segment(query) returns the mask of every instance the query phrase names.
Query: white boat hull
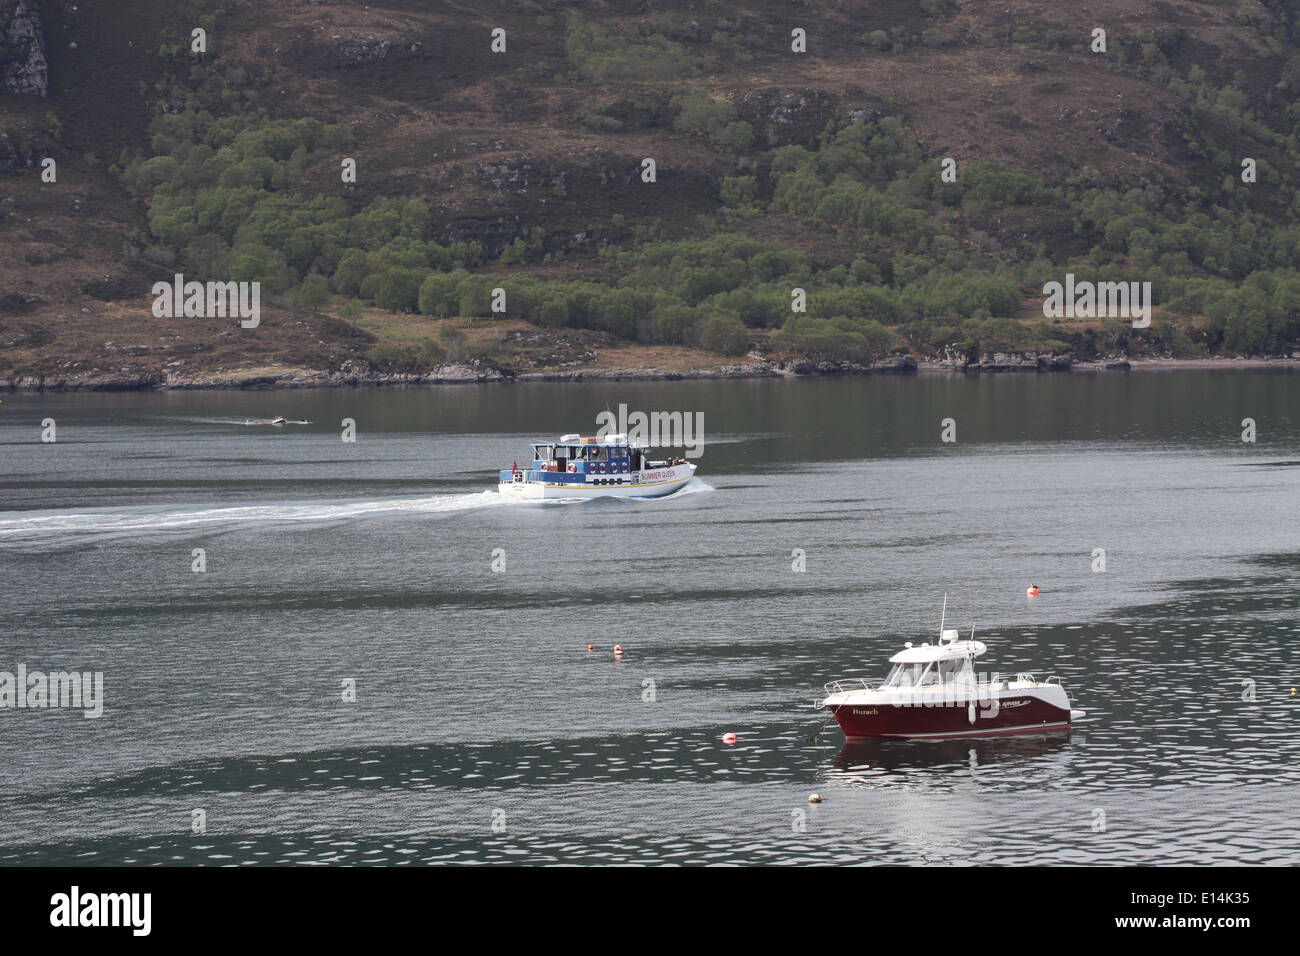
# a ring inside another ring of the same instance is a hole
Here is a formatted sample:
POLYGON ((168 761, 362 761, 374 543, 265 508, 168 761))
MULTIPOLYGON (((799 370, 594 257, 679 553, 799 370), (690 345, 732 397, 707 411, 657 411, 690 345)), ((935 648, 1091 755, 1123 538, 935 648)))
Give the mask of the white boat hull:
POLYGON ((545 480, 546 473, 526 472, 528 476, 537 480, 499 482, 499 490, 502 495, 523 500, 568 500, 607 497, 659 498, 667 496, 681 489, 693 476, 697 466, 691 462, 670 467, 633 472, 626 475, 591 475, 583 482, 545 480))

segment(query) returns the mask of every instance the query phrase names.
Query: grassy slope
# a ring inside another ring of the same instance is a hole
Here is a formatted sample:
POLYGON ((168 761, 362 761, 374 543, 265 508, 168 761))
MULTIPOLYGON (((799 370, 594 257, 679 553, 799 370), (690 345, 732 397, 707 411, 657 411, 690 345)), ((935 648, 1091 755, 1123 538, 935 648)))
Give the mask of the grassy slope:
MULTIPOLYGON (((0 372, 132 377, 171 368, 205 372, 272 365, 333 370, 378 341, 419 341, 425 319, 370 316, 352 325, 308 310, 267 310, 257 334, 230 335, 229 323, 188 319, 164 324, 149 315, 148 283, 173 271, 139 256, 147 241, 142 210, 105 170, 122 149, 147 149, 147 127, 164 67, 156 52, 161 41, 183 43, 201 11, 218 12, 207 78, 196 82, 209 103, 240 65, 242 107, 342 123, 354 131, 360 180, 345 196, 356 208, 378 195, 425 196, 434 210, 434 239, 480 239, 496 251, 518 236, 540 249, 578 249, 562 266, 527 268, 532 274, 614 278, 594 252, 600 244, 629 242, 635 227, 659 219, 666 236, 700 234, 716 227, 720 178, 734 171, 736 159, 671 129, 670 95, 689 88, 732 100, 758 133, 757 149, 788 142, 811 143, 827 122, 858 108, 902 115, 930 155, 1009 161, 1057 182, 1081 165, 1095 167, 1113 182, 1139 184, 1153 178, 1185 188, 1214 176, 1185 153, 1172 95, 1164 87, 1113 71, 1085 48, 1092 27, 1105 26, 1113 44, 1128 33, 1181 32, 1169 60, 1178 69, 1195 61, 1220 81, 1270 55, 1253 32, 1232 19, 1236 3, 1097 0, 1081 5, 968 1, 936 22, 910 0, 793 6, 782 0, 642 3, 429 2, 390 0, 361 5, 277 0, 196 4, 189 12, 162 0, 134 0, 128 4, 42 3, 52 80, 48 101, 0 95, 0 126, 32 143, 45 140, 61 165, 58 185, 41 184, 35 170, 0 179, 0 194, 15 201, 0 210, 0 372), (699 39, 681 41, 699 75, 647 83, 585 80, 564 55, 564 12, 625 32, 651 8, 674 23, 700 23, 699 39), (956 43, 884 54, 858 39, 873 29, 920 31, 938 24, 956 43), (1062 49, 996 41, 993 35, 1017 25, 1078 39, 1062 49), (625 178, 647 154, 660 159, 660 185, 655 192, 625 178), (582 118, 598 111, 621 119, 621 132, 595 131, 582 118), (495 25, 508 30, 510 53, 493 56, 486 38, 495 25), (809 30, 809 54, 789 54, 789 32, 796 25, 809 30), (63 127, 57 142, 45 129, 45 111, 53 110, 63 127)), ((721 360, 693 350, 645 353, 578 330, 562 330, 563 344, 521 335, 512 355, 523 366, 568 365, 591 353, 631 364, 683 367, 721 360)), ((1086 253, 1070 222, 1006 214, 977 225, 1001 243, 1045 242, 1055 255, 1086 253)), ((851 242, 777 216, 728 225, 811 252, 823 262, 849 261, 859 252, 851 242)), ((308 171, 307 188, 338 192, 337 166, 324 163, 308 171)))

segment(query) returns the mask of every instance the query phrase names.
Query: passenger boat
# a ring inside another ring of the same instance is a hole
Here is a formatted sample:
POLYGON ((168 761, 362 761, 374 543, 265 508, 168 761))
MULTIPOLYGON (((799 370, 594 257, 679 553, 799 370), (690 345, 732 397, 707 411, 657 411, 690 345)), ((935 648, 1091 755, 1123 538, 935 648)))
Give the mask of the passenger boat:
POLYGON ((648 446, 641 442, 630 442, 625 434, 594 437, 567 434, 554 441, 532 442, 533 458, 528 467, 500 471, 499 490, 503 495, 523 499, 578 499, 604 497, 663 497, 679 491, 693 476, 698 466, 681 458, 650 459, 648 446))
POLYGON ((961 640, 956 629, 944 629, 941 621, 939 642, 907 646, 889 659, 894 666, 883 681, 855 679, 833 681, 825 685, 825 698, 820 705, 829 709, 849 741, 879 738, 950 738, 1050 732, 1068 730, 1072 720, 1084 716, 1084 711, 1074 709, 1068 693, 1057 676, 1038 681, 1031 673, 1018 673, 1012 678, 976 674, 972 661, 986 652, 986 645, 973 639, 961 640))

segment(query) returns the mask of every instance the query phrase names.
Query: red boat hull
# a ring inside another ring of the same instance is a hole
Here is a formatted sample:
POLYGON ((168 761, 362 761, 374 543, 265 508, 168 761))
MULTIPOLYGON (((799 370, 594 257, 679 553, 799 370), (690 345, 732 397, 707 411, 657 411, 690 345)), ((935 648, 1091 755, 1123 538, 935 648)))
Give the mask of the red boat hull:
POLYGON ((971 722, 967 703, 948 703, 940 706, 866 705, 845 704, 832 707, 832 712, 848 740, 861 740, 886 737, 977 737, 1005 734, 1036 733, 1066 729, 1070 724, 1070 712, 1031 695, 1000 700, 996 713, 976 705, 976 720, 971 722))

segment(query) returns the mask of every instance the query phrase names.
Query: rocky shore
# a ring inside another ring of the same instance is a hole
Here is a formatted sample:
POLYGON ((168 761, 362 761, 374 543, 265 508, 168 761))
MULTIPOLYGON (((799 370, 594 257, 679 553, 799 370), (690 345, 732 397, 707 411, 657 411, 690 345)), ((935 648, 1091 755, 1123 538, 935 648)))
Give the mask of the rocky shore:
POLYGON ((1300 355, 1270 358, 1214 358, 1192 359, 1111 357, 1097 361, 1076 362, 1072 355, 984 355, 979 362, 963 362, 945 358, 919 361, 914 356, 895 356, 872 365, 802 361, 784 362, 756 359, 744 363, 678 371, 652 367, 569 369, 520 372, 485 363, 443 365, 422 373, 384 372, 364 361, 348 362, 336 371, 271 366, 256 369, 179 372, 159 371, 137 374, 109 374, 0 377, 0 391, 132 391, 214 389, 269 389, 480 384, 520 382, 660 381, 814 377, 856 375, 971 374, 1174 370, 1179 369, 1228 369, 1300 366, 1300 355))

